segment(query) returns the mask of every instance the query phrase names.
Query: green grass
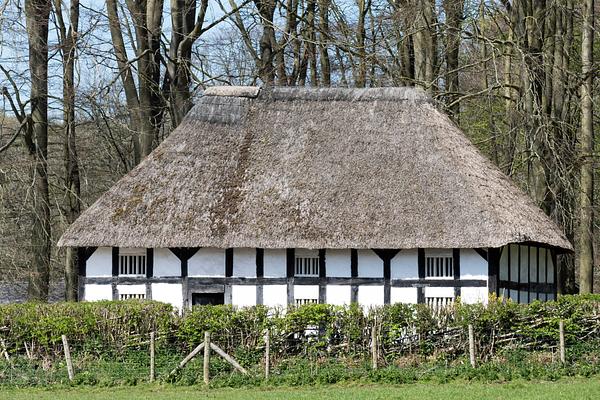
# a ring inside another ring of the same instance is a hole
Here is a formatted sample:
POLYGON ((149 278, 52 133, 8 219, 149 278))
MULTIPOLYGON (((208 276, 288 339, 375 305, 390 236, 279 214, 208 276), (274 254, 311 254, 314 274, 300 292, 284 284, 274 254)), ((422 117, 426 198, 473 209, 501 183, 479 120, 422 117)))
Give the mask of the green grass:
POLYGON ((500 384, 473 383, 457 382, 446 384, 371 385, 354 385, 306 386, 295 388, 254 388, 232 389, 207 389, 201 386, 184 387, 143 385, 132 387, 112 387, 108 388, 96 387, 57 387, 49 389, 0 389, 0 399, 20 400, 24 399, 47 400, 97 400, 106 399, 110 400, 151 399, 155 400, 220 399, 234 400, 239 399, 316 399, 339 400, 345 399, 368 400, 384 399, 471 400, 492 399, 505 400, 528 399, 555 399, 565 400, 600 399, 600 378, 594 377, 589 379, 577 378, 562 379, 554 382, 532 381, 516 381, 500 384))

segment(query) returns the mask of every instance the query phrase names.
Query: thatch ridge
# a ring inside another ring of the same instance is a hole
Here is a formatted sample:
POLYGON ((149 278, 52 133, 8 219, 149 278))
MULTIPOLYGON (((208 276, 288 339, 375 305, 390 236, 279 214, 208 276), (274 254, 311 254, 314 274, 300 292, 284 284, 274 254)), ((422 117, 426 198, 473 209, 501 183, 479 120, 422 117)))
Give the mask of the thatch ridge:
POLYGON ((347 89, 271 88, 255 90, 208 90, 180 125, 156 150, 97 201, 68 229, 59 242, 63 246, 175 247, 352 248, 456 248, 497 247, 514 242, 533 242, 565 250, 573 249, 558 227, 507 177, 476 149, 445 114, 436 109, 424 92, 409 88, 347 89))

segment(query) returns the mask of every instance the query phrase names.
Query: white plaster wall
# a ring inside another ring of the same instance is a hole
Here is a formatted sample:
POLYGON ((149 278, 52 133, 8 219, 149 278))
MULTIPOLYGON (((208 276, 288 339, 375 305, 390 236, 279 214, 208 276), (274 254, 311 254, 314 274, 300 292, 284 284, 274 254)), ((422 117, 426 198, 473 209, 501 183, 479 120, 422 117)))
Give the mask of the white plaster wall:
POLYGON ((146 286, 143 284, 139 285, 141 284, 128 285, 122 284, 124 285, 117 285, 117 289, 118 295, 125 294, 146 294, 146 286))
POLYGON ((225 276, 225 250, 216 248, 200 248, 196 254, 189 259, 188 264, 188 276, 225 276))
MULTIPOLYGON (((529 258, 529 246, 520 246, 520 256, 521 254, 520 263, 521 261, 520 268, 520 282, 525 283, 527 283, 529 278, 528 264, 529 258)), ((532 252, 535 249, 531 248, 532 252)))
POLYGON ((91 277, 107 277, 112 276, 112 247, 98 247, 94 252, 88 259, 86 263, 86 276, 91 277))
POLYGON ((405 288, 391 287, 390 300, 391 304, 395 303, 417 304, 418 300, 417 288, 405 288))
POLYGON ((238 277, 256 277, 256 248, 234 248, 233 251, 233 276, 238 277))
POLYGON ((351 277, 351 249, 327 249, 325 253, 326 275, 329 277, 351 277))
POLYGON ((460 279, 488 279, 488 262, 482 257, 473 249, 460 249, 460 279))
MULTIPOLYGON (((264 249, 264 277, 286 277, 287 274, 286 269, 286 249, 264 249)), ((282 304, 284 304, 288 301, 287 301, 282 304)))
POLYGON ((318 300, 319 296, 319 285, 294 285, 294 299, 313 299, 318 300))
POLYGON ((235 306, 242 307, 247 307, 256 305, 256 285, 232 285, 231 288, 232 297, 231 304, 235 306))
POLYGON ((510 245, 510 275, 511 281, 516 282, 518 281, 519 271, 519 246, 517 245, 510 245))
POLYGON ((151 287, 152 293, 152 299, 157 301, 166 303, 170 304, 174 307, 181 311, 183 306, 182 284, 166 283, 152 283, 151 287))
POLYGON ((530 257, 529 261, 530 265, 530 273, 529 280, 532 282, 537 282, 537 249, 536 247, 532 247, 530 253, 530 257))
POLYGON ((263 285, 263 303, 265 306, 272 307, 287 306, 287 285, 263 285))
POLYGON ((487 287, 461 287, 461 302, 467 304, 471 304, 480 303, 487 304, 488 298, 488 291, 487 287))
POLYGON ((357 251, 358 255, 358 276, 362 278, 363 277, 370 277, 383 278, 383 262, 380 257, 376 254, 370 249, 360 249, 357 251))
POLYGON ((351 285, 327 285, 326 290, 326 303, 334 305, 349 305, 351 302, 351 285))
POLYGON ((84 300, 87 301, 112 300, 112 286, 109 284, 85 284, 85 296, 84 300))
POLYGON ((408 249, 406 250, 402 250, 393 257, 391 261, 391 279, 418 279, 418 249, 408 249))
POLYGON ((384 304, 384 286, 372 286, 360 285, 358 291, 358 303, 362 306, 366 308, 376 306, 380 306, 384 304))
POLYGON ((154 256, 153 275, 157 277, 166 277, 181 276, 181 262, 178 257, 174 254, 167 248, 158 248, 154 250, 154 256))
POLYGON ((429 297, 454 297, 454 287, 425 287, 424 290, 424 294, 426 298, 429 297))
POLYGON ((543 283, 547 283, 546 280, 546 274, 547 274, 549 278, 551 274, 551 267, 550 269, 551 263, 551 257, 548 257, 548 261, 546 261, 547 254, 546 253, 546 249, 542 248, 540 248, 539 257, 539 282, 543 283), (546 268, 546 262, 548 262, 548 267, 550 268, 546 268))
POLYGON ((548 260, 548 264, 547 262, 548 268, 548 274, 547 283, 554 283, 554 271, 555 265, 554 267, 553 262, 550 251, 546 249, 546 257, 548 260))

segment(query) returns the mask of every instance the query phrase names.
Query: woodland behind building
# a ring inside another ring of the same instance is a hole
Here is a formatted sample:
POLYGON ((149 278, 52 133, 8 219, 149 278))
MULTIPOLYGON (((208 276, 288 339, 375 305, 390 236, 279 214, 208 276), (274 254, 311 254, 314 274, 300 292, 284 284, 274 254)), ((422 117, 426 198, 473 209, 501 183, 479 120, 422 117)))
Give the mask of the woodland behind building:
POLYGON ((600 145, 594 135, 600 125, 598 100, 600 40, 594 17, 600 8, 593 0, 206 0, 109 0, 105 1, 3 0, 0 4, 0 83, 3 105, 0 115, 0 268, 4 279, 29 280, 29 298, 46 300, 49 279, 65 279, 67 300, 77 299, 76 252, 54 246, 64 228, 113 183, 150 153, 180 122, 204 88, 213 85, 261 85, 343 87, 415 86, 423 88, 485 154, 518 184, 556 222, 575 245, 575 254, 560 257, 561 292, 592 292, 594 256, 598 267, 600 235, 598 168, 600 145))

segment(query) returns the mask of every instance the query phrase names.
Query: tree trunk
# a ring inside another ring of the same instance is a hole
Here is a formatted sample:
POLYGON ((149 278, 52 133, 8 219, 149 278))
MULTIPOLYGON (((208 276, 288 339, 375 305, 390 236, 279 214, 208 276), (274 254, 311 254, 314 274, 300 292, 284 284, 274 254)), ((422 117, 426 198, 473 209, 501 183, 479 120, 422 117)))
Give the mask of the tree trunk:
POLYGON ((583 19, 581 57, 583 81, 581 85, 581 109, 580 158, 581 169, 579 203, 580 208, 579 229, 579 248, 578 261, 580 272, 580 293, 593 293, 593 287, 593 185, 593 159, 592 155, 593 149, 593 79, 594 75, 593 64, 594 7, 594 0, 585 0, 583 6, 583 19))
POLYGON ((365 22, 367 13, 370 6, 370 0, 357 0, 358 12, 358 18, 356 36, 358 60, 359 64, 355 76, 355 83, 356 87, 361 88, 365 87, 366 83, 367 62, 366 41, 366 35, 365 22))
POLYGON ((129 115, 129 121, 133 144, 134 152, 134 161, 137 165, 141 158, 141 149, 139 136, 140 126, 140 104, 137 90, 129 62, 121 28, 117 5, 117 0, 106 0, 109 25, 113 48, 125 94, 125 98, 129 115))
POLYGON ((48 297, 51 248, 51 234, 48 179, 48 120, 47 116, 48 108, 47 96, 48 92, 48 29, 51 4, 49 0, 26 0, 25 5, 26 21, 29 45, 29 64, 31 76, 31 141, 30 152, 33 162, 33 204, 32 249, 32 270, 30 276, 28 291, 29 300, 47 301, 48 297))
POLYGON ((319 0, 319 21, 320 39, 319 44, 320 56, 321 78, 321 85, 327 87, 331 86, 331 72, 330 59, 328 51, 328 38, 330 34, 329 23, 329 14, 330 0, 319 0))
POLYGON ((260 15, 263 28, 263 33, 260 40, 260 64, 258 67, 258 75, 265 85, 269 86, 274 83, 275 74, 273 62, 274 60, 274 54, 273 43, 274 31, 273 22, 275 7, 275 0, 254 0, 255 3, 260 15))
POLYGON ((444 0, 442 4, 446 15, 446 83, 447 101, 450 105, 449 110, 454 120, 457 122, 460 110, 460 105, 457 100, 459 97, 459 76, 458 72, 459 62, 459 50, 461 42, 461 35, 463 15, 464 0, 444 0))
MULTIPOLYGON (((69 14, 69 27, 67 28, 62 15, 62 4, 61 0, 55 0, 56 19, 59 30, 59 38, 62 52, 63 74, 63 121, 65 133, 64 146, 65 186, 65 197, 67 201, 66 220, 69 225, 79 216, 81 210, 79 165, 76 144, 75 105, 75 93, 74 74, 76 55, 76 48, 78 37, 79 9, 79 0, 71 0, 69 14)), ((65 300, 70 301, 78 301, 78 286, 77 251, 73 248, 67 248, 65 256, 65 300)))

